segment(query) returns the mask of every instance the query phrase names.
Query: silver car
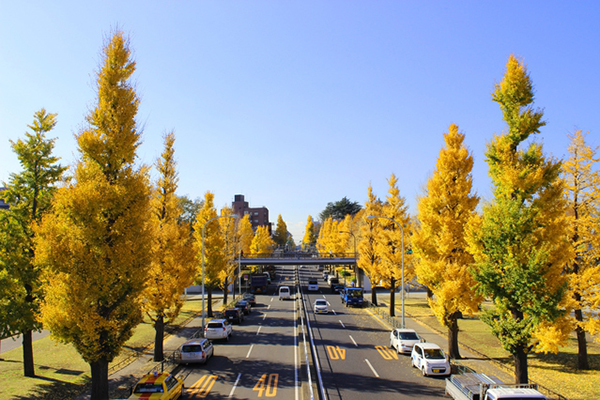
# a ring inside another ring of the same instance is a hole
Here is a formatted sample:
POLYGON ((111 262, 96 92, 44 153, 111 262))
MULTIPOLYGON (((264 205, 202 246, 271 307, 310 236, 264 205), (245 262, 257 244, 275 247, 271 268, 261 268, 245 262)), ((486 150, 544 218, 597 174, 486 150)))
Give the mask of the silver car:
POLYGON ((190 340, 183 344, 175 354, 176 361, 181 364, 196 363, 206 363, 210 357, 212 357, 214 353, 214 346, 210 340, 200 338, 202 339, 196 339, 190 340))
POLYGON ((232 334, 232 325, 228 320, 224 319, 214 319, 209 321, 205 328, 205 338, 210 339, 224 339, 229 341, 230 337, 232 334))
POLYGON ((397 329, 392 330, 390 334, 390 348, 395 348, 398 353, 410 353, 414 345, 423 341, 418 335, 415 330, 411 329, 397 329))
POLYGON ((314 303, 314 314, 323 313, 327 314, 328 312, 328 305, 327 300, 323 299, 316 299, 314 303))

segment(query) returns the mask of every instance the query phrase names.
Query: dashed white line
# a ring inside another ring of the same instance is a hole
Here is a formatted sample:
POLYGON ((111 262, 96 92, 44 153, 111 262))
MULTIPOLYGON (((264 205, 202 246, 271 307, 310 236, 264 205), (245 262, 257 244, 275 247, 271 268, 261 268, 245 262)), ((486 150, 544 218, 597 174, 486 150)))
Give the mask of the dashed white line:
POLYGON ((231 398, 232 398, 235 390, 239 382, 241 377, 241 373, 239 373, 231 391, 228 397, 231 398))
POLYGON ((379 375, 368 360, 369 359, 365 359, 365 361, 368 365, 374 374, 375 376, 379 378, 380 377, 379 375))
POLYGON ((345 327, 344 323, 340 320, 339 321, 340 323, 343 328, 345 328, 345 327))
POLYGON ((263 320, 265 320, 267 316, 267 314, 266 312, 263 316, 263 320))
POLYGON ((254 346, 254 345, 253 343, 250 347, 250 348, 247 354, 246 358, 249 358, 250 355, 254 346))
POLYGON ((262 327, 262 325, 260 326, 259 327, 256 334, 258 335, 262 327))
POLYGON ((355 341, 351 335, 349 335, 349 336, 351 340, 354 344, 357 348, 358 346, 358 345, 356 341, 355 341))

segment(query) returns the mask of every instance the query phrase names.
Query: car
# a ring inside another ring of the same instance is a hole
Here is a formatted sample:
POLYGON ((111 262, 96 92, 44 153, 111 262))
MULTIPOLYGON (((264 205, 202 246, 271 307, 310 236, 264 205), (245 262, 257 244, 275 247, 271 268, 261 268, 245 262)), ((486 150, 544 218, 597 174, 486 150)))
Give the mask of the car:
POLYGON ((248 315, 250 312, 251 314, 251 307, 249 302, 244 300, 240 300, 235 303, 235 307, 241 309, 245 315, 248 315))
POLYGON ((252 308, 253 307, 257 304, 256 303, 255 295, 251 293, 245 293, 242 298, 243 300, 248 301, 248 302, 252 308))
POLYGON ((316 299, 314 302, 313 309, 315 314, 322 313, 328 314, 328 304, 326 299, 316 299))
POLYGON ((411 362, 412 366, 421 370, 423 376, 437 375, 438 376, 449 376, 451 373, 451 368, 448 356, 446 356, 443 350, 437 344, 431 343, 416 343, 413 347, 411 354, 411 362))
POLYGON ((309 280, 308 283, 308 291, 318 291, 319 289, 318 283, 317 280, 309 280))
POLYGON ((146 375, 136 384, 132 390, 129 399, 162 399, 166 400, 177 399, 182 396, 184 387, 183 380, 165 372, 161 373, 157 372, 153 372, 146 375))
POLYGON ((341 294, 341 292, 345 289, 344 285, 338 284, 336 285, 334 285, 332 289, 333 291, 341 294))
POLYGON ((289 286, 281 286, 279 290, 279 300, 286 300, 291 299, 291 292, 289 286))
POLYGON ((186 341, 175 353, 175 361, 180 364, 199 363, 205 364, 208 360, 208 359, 214 355, 214 346, 210 340, 203 338, 198 339, 194 339, 186 341))
POLYGON ((411 353, 413 346, 417 343, 422 342, 422 340, 419 336, 415 330, 406 328, 404 329, 400 328, 396 328, 391 331, 390 336, 390 348, 395 348, 397 351, 397 353, 411 353))
POLYGON ((331 276, 328 278, 328 282, 330 286, 331 293, 334 293, 334 287, 340 284, 338 278, 331 276))
POLYGON ((224 318, 228 320, 231 324, 235 323, 240 324, 243 322, 244 318, 244 313, 242 309, 235 307, 237 308, 232 308, 224 310, 224 318))
POLYGON ((205 338, 209 339, 218 340, 220 339, 229 341, 229 340, 232 335, 232 326, 227 319, 213 319, 208 322, 205 328, 205 338))

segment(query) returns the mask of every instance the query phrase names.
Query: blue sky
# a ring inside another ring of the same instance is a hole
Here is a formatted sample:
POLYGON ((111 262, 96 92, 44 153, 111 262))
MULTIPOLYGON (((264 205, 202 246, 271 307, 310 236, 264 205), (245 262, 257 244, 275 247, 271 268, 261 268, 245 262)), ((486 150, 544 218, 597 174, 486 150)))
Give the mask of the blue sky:
POLYGON ((252 207, 266 206, 274 223, 280 213, 297 242, 302 237, 308 214, 316 218, 326 205, 345 196, 364 205, 370 183, 379 197, 385 198, 388 188, 387 179, 395 172, 411 213, 416 214, 416 200, 432 171, 450 123, 458 124, 475 159, 473 175, 476 193, 489 200, 491 191, 484 154, 489 139, 506 128, 498 105, 490 100, 494 85, 501 80, 510 53, 524 59, 536 90, 535 106, 544 109, 547 125, 535 139, 544 143, 545 152, 561 159, 567 155, 568 134, 582 128, 592 145, 600 146, 600 77, 600 3, 595 1, 178 1, 0 1, 0 182, 21 169, 8 141, 22 137, 40 108, 57 114, 58 125, 49 135, 57 138, 55 153, 68 165, 79 157, 74 136, 84 125, 84 119, 96 96, 94 80, 105 38, 117 27, 129 35, 137 66, 135 81, 141 103, 137 121, 144 131, 138 155, 140 162, 152 165, 163 150, 163 133, 174 129, 179 173, 179 194, 197 198, 212 190, 218 208, 231 203, 235 194, 244 194, 252 207))

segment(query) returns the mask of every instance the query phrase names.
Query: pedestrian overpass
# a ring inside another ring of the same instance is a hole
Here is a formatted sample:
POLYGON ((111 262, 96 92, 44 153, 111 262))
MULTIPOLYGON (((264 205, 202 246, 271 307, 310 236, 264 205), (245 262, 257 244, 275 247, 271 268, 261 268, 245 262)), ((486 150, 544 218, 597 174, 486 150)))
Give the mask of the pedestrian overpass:
POLYGON ((282 253, 274 253, 270 255, 259 255, 247 257, 239 257, 234 261, 244 266, 253 265, 278 265, 282 266, 289 265, 356 265, 356 257, 354 253, 332 254, 327 255, 323 254, 300 252, 286 252, 282 253))

